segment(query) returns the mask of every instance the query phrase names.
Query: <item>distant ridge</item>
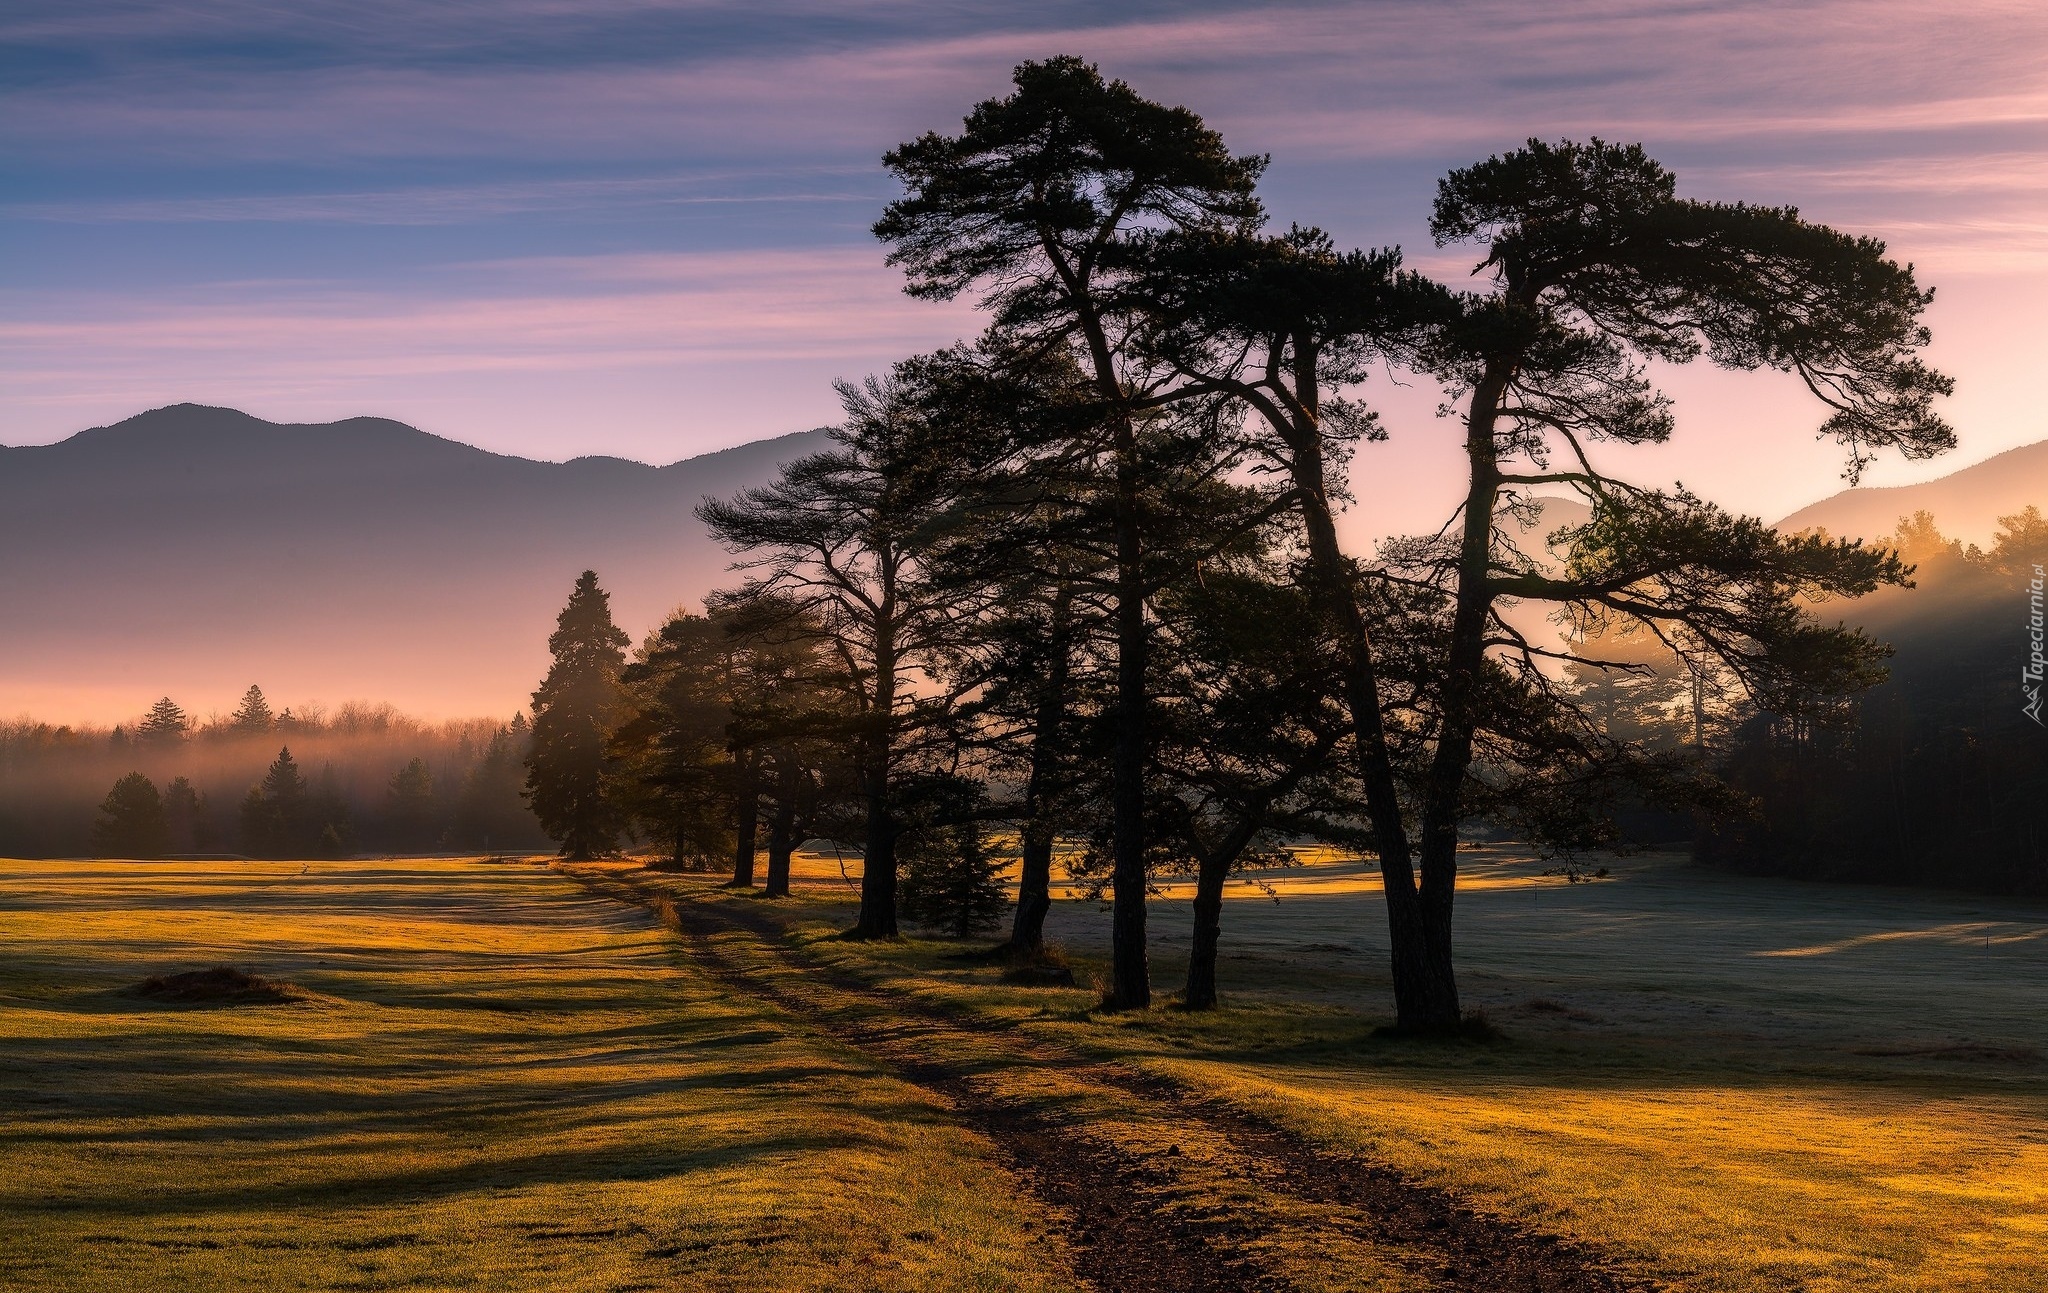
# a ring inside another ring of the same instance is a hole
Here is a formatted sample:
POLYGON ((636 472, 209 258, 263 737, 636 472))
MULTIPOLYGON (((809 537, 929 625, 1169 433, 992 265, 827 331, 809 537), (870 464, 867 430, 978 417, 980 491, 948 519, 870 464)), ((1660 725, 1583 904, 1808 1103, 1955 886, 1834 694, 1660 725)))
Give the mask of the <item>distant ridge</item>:
POLYGON ((2017 513, 2030 503, 2048 511, 2048 440, 2010 450, 1936 480, 1914 485, 1878 488, 1862 487, 1845 490, 1791 514, 1776 525, 1781 531, 1822 527, 1835 536, 1877 539, 1891 534, 1900 518, 1919 510, 1930 511, 1943 534, 1979 544, 1987 543, 1999 516, 2017 513))
POLYGON ((770 480, 780 465, 824 446, 823 431, 800 432, 657 466, 597 455, 554 464, 489 452, 379 417, 315 424, 275 424, 235 410, 182 403, 81 432, 57 444, 0 449, 0 715, 110 718, 135 713, 166 691, 191 708, 225 707, 252 681, 283 703, 370 697, 428 714, 508 712, 523 703, 545 667, 545 638, 578 570, 598 569, 622 626, 637 637, 669 610, 725 582, 728 560, 692 515, 698 500, 770 480))
MULTIPOLYGON (((548 463, 485 451, 382 417, 309 424, 275 424, 233 409, 180 403, 46 445, 0 448, 0 718, 29 713, 60 720, 127 720, 165 693, 197 712, 227 708, 254 681, 281 705, 370 697, 425 715, 509 712, 524 702, 545 667, 545 638, 577 572, 599 571, 621 625, 637 638, 673 608, 731 580, 728 555, 711 542, 692 514, 699 499, 771 480, 780 465, 825 446, 824 431, 800 432, 658 466, 598 455, 548 463)), ((1984 544, 1999 517, 2048 500, 2048 440, 1917 486, 1849 489, 1785 517, 1778 527, 1874 538, 1889 535, 1900 516, 1926 508, 1949 535, 1984 544)), ((1580 502, 1550 498, 1524 544, 1584 514, 1580 502)), ((1848 613, 1886 615, 1882 597, 1848 613)))

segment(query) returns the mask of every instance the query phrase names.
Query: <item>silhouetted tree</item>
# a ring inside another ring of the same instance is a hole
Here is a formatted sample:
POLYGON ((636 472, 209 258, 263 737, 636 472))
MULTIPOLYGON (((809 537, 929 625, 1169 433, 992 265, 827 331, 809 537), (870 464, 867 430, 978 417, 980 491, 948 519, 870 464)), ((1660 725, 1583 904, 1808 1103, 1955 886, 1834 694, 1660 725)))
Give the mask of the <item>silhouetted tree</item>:
POLYGON ((1182 1003, 1186 1009, 1211 1009, 1218 1001, 1217 961, 1226 883, 1246 859, 1269 856, 1278 837, 1356 839, 1333 823, 1356 812, 1359 801, 1343 777, 1337 751, 1351 730, 1343 700, 1343 653, 1320 627, 1312 595, 1287 581, 1267 552, 1255 551, 1205 570, 1203 580, 1154 599, 1160 624, 1152 672, 1156 709, 1153 759, 1155 846, 1169 866, 1195 872, 1194 923, 1182 1003))
POLYGON ((256 734, 270 732, 278 723, 259 686, 252 684, 245 692, 230 720, 231 729, 240 734, 256 734))
POLYGON ((137 729, 137 737, 146 743, 157 744, 170 744, 183 740, 190 728, 190 722, 184 711, 167 696, 155 703, 137 729))
POLYGON ((286 857, 305 851, 311 844, 312 811, 308 801, 308 786, 287 746, 270 765, 262 781, 250 789, 240 809, 244 849, 257 857, 286 857))
POLYGON ((160 857, 168 849, 170 841, 163 802, 155 784, 140 772, 131 772, 116 782, 101 805, 93 833, 96 846, 107 856, 150 859, 160 857))
POLYGON ((985 836, 986 792, 980 781, 956 774, 930 774, 908 779, 898 788, 897 816, 901 826, 900 848, 905 870, 901 894, 903 914, 914 922, 962 938, 997 927, 1008 902, 1002 863, 991 855, 985 836))
POLYGON ((414 757, 390 779, 386 793, 386 820, 388 833, 394 847, 404 851, 417 851, 432 848, 436 842, 438 810, 432 773, 424 759, 414 757))
POLYGON ((1124 341, 1146 308, 1132 254, 1156 229, 1248 228, 1261 217, 1253 189, 1265 159, 1233 156, 1194 113, 1149 102, 1121 82, 1105 82, 1093 66, 1064 57, 1017 67, 1013 95, 976 105, 958 136, 925 135, 884 158, 909 192, 890 206, 874 231, 892 246, 890 262, 907 270, 910 294, 940 300, 977 288, 995 316, 990 338, 997 349, 1037 361, 1050 346, 1074 346, 1102 415, 1114 482, 1111 532, 1115 538, 1118 736, 1113 758, 1114 945, 1110 1004, 1135 1008, 1151 999, 1145 956, 1145 663, 1146 529, 1140 420, 1188 393, 1141 364, 1124 341))
POLYGON ((164 813, 169 842, 168 849, 174 852, 206 851, 215 842, 207 798, 197 792, 188 778, 182 775, 174 778, 165 789, 163 796, 164 813))
POLYGON ((918 551, 925 532, 947 511, 961 484, 960 444, 927 417, 924 388, 952 359, 942 356, 900 364, 888 378, 839 387, 848 419, 831 433, 836 447, 786 465, 778 481, 725 500, 706 500, 698 512, 713 534, 738 555, 734 568, 753 572, 738 596, 775 612, 762 627, 794 632, 807 620, 830 648, 847 680, 866 808, 861 909, 851 938, 897 937, 897 874, 892 789, 905 738, 919 725, 916 698, 906 684, 909 667, 941 647, 954 608, 924 577, 918 551))
POLYGON ((669 844, 675 864, 704 870, 714 857, 735 859, 735 884, 752 884, 754 808, 738 803, 742 795, 754 797, 752 768, 740 769, 732 751, 732 695, 737 643, 724 619, 679 612, 660 625, 622 675, 629 712, 612 737, 620 799, 650 835, 669 844))
MULTIPOLYGON (((1526 148, 1453 173, 1440 183, 1431 229, 1439 244, 1480 241, 1491 290, 1460 297, 1424 346, 1420 362, 1462 403, 1468 479, 1458 527, 1444 538, 1396 547, 1387 572, 1442 596, 1443 643, 1426 700, 1431 744, 1416 774, 1414 842, 1384 802, 1373 815, 1389 907, 1399 1024, 1418 1031, 1456 1028, 1460 1016, 1450 945, 1458 829, 1472 809, 1471 776, 1488 734, 1502 726, 1488 710, 1503 694, 1558 699, 1538 664, 1545 655, 1498 613, 1503 598, 1547 603, 1590 637, 1632 622, 1664 638, 1678 654, 1726 665, 1747 688, 1766 694, 1841 693, 1875 681, 1881 650, 1856 633, 1821 627, 1802 611, 1801 597, 1855 595, 1906 576, 1895 556, 1814 537, 1787 538, 1686 495, 1650 492, 1595 469, 1588 444, 1662 442, 1673 427, 1666 402, 1646 381, 1644 360, 1685 361, 1706 352, 1724 367, 1796 372, 1830 411, 1822 430, 1847 445, 1852 478, 1883 447, 1926 458, 1953 445, 1953 435, 1930 408, 1950 384, 1916 357, 1929 338, 1919 317, 1929 298, 1879 244, 1802 221, 1794 210, 1678 200, 1672 175, 1633 146, 1530 143, 1526 148), (1593 508, 1593 520, 1571 533, 1565 571, 1546 576, 1507 539, 1501 516, 1530 486, 1571 487, 1593 508)), ((1532 795, 1570 775, 1532 769, 1532 795)), ((1386 778, 1366 777, 1368 794, 1386 794, 1386 778)), ((1563 735, 1538 715, 1529 730, 1563 735)))
POLYGON ((612 622, 608 594, 599 586, 595 572, 586 570, 579 578, 548 644, 554 663, 533 697, 533 744, 526 758, 528 799, 541 826, 559 844, 562 857, 584 861, 615 849, 622 815, 608 793, 607 745, 621 716, 620 680, 630 639, 612 622))
POLYGON ((766 897, 788 897, 792 852, 824 818, 842 815, 856 794, 863 728, 855 699, 861 692, 818 620, 779 603, 723 592, 711 598, 738 649, 732 654, 730 748, 747 766, 752 787, 766 815, 767 855, 766 897))

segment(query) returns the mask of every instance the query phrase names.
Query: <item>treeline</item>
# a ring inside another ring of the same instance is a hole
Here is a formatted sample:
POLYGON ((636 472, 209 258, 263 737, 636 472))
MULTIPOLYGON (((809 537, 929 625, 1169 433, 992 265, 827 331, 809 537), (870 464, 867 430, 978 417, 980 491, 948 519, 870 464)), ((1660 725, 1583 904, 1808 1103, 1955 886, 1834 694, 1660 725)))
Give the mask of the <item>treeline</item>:
POLYGON ((481 720, 426 725, 380 705, 348 704, 334 710, 273 711, 259 687, 250 687, 232 714, 196 723, 171 698, 161 698, 139 722, 112 727, 58 726, 26 719, 0 723, 0 856, 38 857, 94 855, 143 858, 199 854, 237 854, 258 857, 322 857, 356 853, 535 848, 546 842, 521 797, 529 731, 523 714, 503 723, 481 720))
POLYGON ((1856 700, 1854 724, 1809 731, 1770 715, 1757 715, 1733 734, 1724 759, 1728 781, 1755 801, 1755 812, 1706 824, 1698 849, 1702 859, 1747 871, 1825 879, 1956 887, 2010 893, 2048 894, 2048 737, 2029 705, 2028 674, 2038 620, 2041 571, 2048 563, 2048 522, 2034 507, 2003 519, 1990 551, 1946 539, 1926 511, 1902 520, 1892 542, 1916 567, 1914 588, 1888 591, 1855 608, 1853 614, 1896 648, 1887 680, 1856 700))
POLYGON ((981 337, 841 389, 846 415, 829 450, 787 465, 776 482, 700 508, 744 578, 629 654, 588 575, 555 634, 556 667, 534 700, 533 807, 568 854, 599 853, 636 821, 689 857, 714 857, 730 838, 742 872, 754 832, 843 831, 864 857, 857 938, 890 938, 924 871, 970 894, 994 823, 1021 841, 1013 952, 1036 946, 1055 847, 1072 845, 1113 906, 1109 1007, 1149 1004, 1147 891, 1165 873, 1194 878, 1196 923, 1184 1003, 1212 1005, 1224 886, 1235 869, 1290 839, 1331 840, 1376 853, 1385 884, 1397 1020, 1415 1031, 1460 1027, 1451 924, 1460 835, 1481 821, 1562 855, 1619 841, 1628 812, 1732 811, 1699 735, 1746 709, 1814 731, 1842 726, 1882 669, 1880 644, 1813 616, 1812 605, 1903 581, 1906 567, 1890 549, 1775 531, 1683 492, 1652 489, 1600 469, 1674 430, 1668 402, 1646 380, 1649 359, 1799 373, 1857 471, 1882 450, 1930 457, 1955 443, 1932 405, 1950 383, 1921 362, 1927 292, 1875 242, 1802 221, 1796 210, 1679 199, 1674 177, 1634 145, 1536 142, 1447 175, 1429 218, 1437 243, 1470 247, 1476 277, 1456 291, 1404 269, 1398 250, 1346 251, 1317 229, 1272 230, 1257 190, 1266 159, 1235 154, 1191 111, 1152 103, 1074 58, 1020 65, 1012 94, 976 105, 957 134, 921 136, 884 159, 905 190, 875 227, 914 296, 978 298, 989 322, 981 337), (1395 432, 1349 393, 1380 370, 1441 387, 1465 476, 1442 530, 1346 553, 1335 525, 1350 461, 1395 432), (1696 720, 1637 735, 1602 717, 1593 679, 1656 676, 1644 643, 1687 680, 1696 720), (1576 494, 1589 518, 1546 537, 1550 555, 1517 546, 1538 495, 1576 494))

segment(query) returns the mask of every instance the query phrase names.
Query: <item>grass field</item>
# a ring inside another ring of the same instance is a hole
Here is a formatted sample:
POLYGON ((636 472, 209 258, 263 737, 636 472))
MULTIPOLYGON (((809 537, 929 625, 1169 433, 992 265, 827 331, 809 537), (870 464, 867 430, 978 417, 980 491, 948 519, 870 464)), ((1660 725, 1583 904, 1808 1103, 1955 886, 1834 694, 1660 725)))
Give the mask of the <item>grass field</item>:
POLYGON ((0 863, 0 1288, 28 1290, 291 1289, 1070 1289, 1061 1246, 1020 1204, 985 1144, 948 1121, 928 1096, 678 965, 675 943, 641 910, 603 901, 537 865, 447 861, 348 864, 0 863), (316 994, 299 1005, 222 1008, 157 1005, 123 993, 146 975, 225 961, 259 968, 316 994))
MULTIPOLYGON (((1234 889, 1224 917, 1223 1011, 1196 1017, 1166 1009, 1115 1018, 1086 1013, 1087 995, 1007 990, 923 942, 880 953, 811 941, 813 956, 866 962, 902 986, 967 1009, 1030 1019, 1032 1027, 1219 1091, 1330 1142, 1355 1145, 1508 1215, 1614 1247, 1682 1288, 1714 1290, 1958 1290, 2037 1293, 2048 1285, 2048 906, 2003 900, 1724 876, 1667 856, 1617 861, 1608 880, 1570 885, 1508 849, 1468 856, 1458 912, 1464 997, 1507 1035, 1502 1044, 1446 1048, 1374 1037, 1391 1012, 1377 875, 1341 861, 1269 873, 1234 889)), ((1186 892, 1170 887, 1153 908, 1153 967, 1160 986, 1175 986, 1190 918, 1186 892)), ((1105 963, 1107 920, 1095 903, 1059 903, 1048 927, 1085 968, 1105 963)), ((828 862, 810 901, 843 905, 828 862)), ((813 940, 846 913, 820 910, 803 935, 813 940)))
MULTIPOLYGON (((648 915, 534 864, 450 860, 312 864, 0 863, 0 1285, 9 1288, 973 1289, 1074 1287, 1070 1253, 985 1140, 871 1059, 708 977, 648 915), (257 968, 315 994, 303 1004, 225 1009, 153 1005, 123 991, 150 974, 224 961, 257 968)), ((1376 880, 1359 866, 1331 859, 1236 888, 1226 911, 1222 1011, 1095 1014, 1089 992, 1011 989, 936 941, 867 948, 827 939, 852 908, 833 858, 806 858, 795 902, 777 904, 619 865, 621 876, 787 923, 794 953, 946 1010, 1173 1076, 1334 1145, 1351 1146, 1530 1226, 1591 1241, 1681 1289, 2037 1292, 2048 1282, 2048 908, 2020 903, 1723 877, 1662 857, 1617 862, 1610 880, 1569 886, 1508 851, 1476 852, 1460 900, 1464 993, 1505 1039, 1444 1047, 1376 1036, 1389 1011, 1376 880)), ((1104 957, 1107 916, 1079 899, 1057 905, 1052 924, 1086 978, 1104 957)), ((1154 977, 1171 989, 1188 920, 1186 894, 1170 889, 1154 906, 1154 977)), ((1380 1288, 1339 1245, 1321 1276, 1300 1245, 1282 1253, 1299 1287, 1380 1288)))

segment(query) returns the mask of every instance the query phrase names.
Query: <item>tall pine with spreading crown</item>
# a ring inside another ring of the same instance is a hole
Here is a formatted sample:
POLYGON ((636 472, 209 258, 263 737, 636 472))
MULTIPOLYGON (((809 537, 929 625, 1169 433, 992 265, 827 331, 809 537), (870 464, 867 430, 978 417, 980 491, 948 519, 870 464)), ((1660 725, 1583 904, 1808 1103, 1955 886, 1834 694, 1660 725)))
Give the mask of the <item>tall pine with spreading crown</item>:
POLYGON ((533 698, 533 741, 525 762, 528 770, 526 797, 544 830, 559 844, 562 857, 585 861, 614 849, 623 817, 608 790, 607 746, 622 716, 621 675, 630 638, 613 623, 608 594, 599 586, 595 572, 586 570, 580 577, 548 643, 554 662, 533 698))

